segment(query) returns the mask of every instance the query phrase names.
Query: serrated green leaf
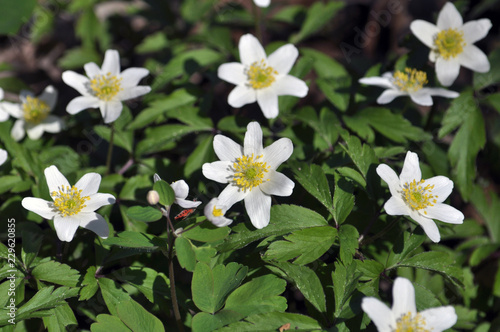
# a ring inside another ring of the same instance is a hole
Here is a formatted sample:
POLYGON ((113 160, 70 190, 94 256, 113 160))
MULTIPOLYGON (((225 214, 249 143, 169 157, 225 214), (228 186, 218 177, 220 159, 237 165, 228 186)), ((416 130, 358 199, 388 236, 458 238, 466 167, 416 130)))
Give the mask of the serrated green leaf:
POLYGON ((53 283, 65 286, 73 287, 77 285, 79 280, 80 275, 78 271, 71 268, 68 265, 53 261, 48 261, 35 266, 31 272, 32 276, 36 279, 53 283))
POLYGON ((142 267, 133 266, 129 267, 126 267, 116 271, 112 274, 119 280, 127 283, 139 290, 151 303, 155 303, 161 305, 164 300, 169 298, 171 294, 170 291, 170 282, 164 273, 159 272, 147 267, 142 267))
POLYGON ((67 326, 72 325, 77 325, 78 323, 71 307, 67 303, 57 307, 49 311, 50 314, 42 318, 44 324, 48 331, 55 332, 67 332, 67 326))
POLYGON ((116 305, 117 315, 124 323, 130 329, 135 332, 149 331, 154 332, 160 332, 165 331, 164 327, 161 321, 155 316, 142 307, 140 304, 133 300, 121 302, 116 305))
POLYGON ((322 204, 326 207, 329 212, 333 215, 334 213, 333 201, 329 186, 328 181, 323 170, 320 166, 313 164, 309 165, 305 163, 302 163, 297 166, 293 168, 294 175, 296 180, 314 197, 322 204))
MULTIPOLYGON (((0 22, 0 34, 5 35, 16 34, 16 33, 22 25, 28 23, 33 11, 37 4, 36 0, 23 0, 15 3, 17 4, 9 9, 9 14, 4 16, 0 22)), ((8 1, 3 3, 4 7, 5 6, 9 5, 8 1)))
POLYGON ((371 166, 379 163, 372 148, 367 144, 362 144, 360 140, 355 136, 351 136, 346 133, 341 134, 347 145, 347 149, 346 151, 349 156, 363 176, 366 179, 369 170, 371 166))
POLYGON ((500 214, 500 198, 494 191, 490 191, 486 193, 484 189, 479 186, 474 186, 473 192, 471 196, 471 200, 475 207, 484 219, 485 222, 488 229, 489 235, 494 242, 500 243, 500 224, 498 221, 498 217, 500 214))
POLYGON ((395 244, 392 250, 391 250, 387 259, 387 263, 385 267, 388 268, 397 264, 408 257, 412 253, 418 248, 420 247, 427 237, 421 229, 417 228, 417 229, 414 233, 405 232, 396 239, 395 244))
POLYGON ((198 226, 187 229, 182 233, 182 236, 187 238, 191 240, 202 242, 212 242, 221 240, 227 237, 227 236, 232 230, 228 227, 218 227, 207 221, 198 225, 198 226))
POLYGON ((99 287, 98 282, 95 276, 96 272, 96 267, 94 266, 90 266, 87 270, 83 280, 82 283, 82 287, 80 290, 80 294, 79 301, 83 301, 88 300, 94 296, 97 291, 99 287))
POLYGON ((116 237, 111 237, 104 240, 103 244, 107 245, 111 245, 123 247, 128 248, 145 248, 153 250, 159 247, 167 247, 164 240, 155 236, 148 234, 131 231, 124 231, 119 233, 118 233, 116 237))
POLYGON ((101 314, 96 317, 96 322, 92 324, 90 328, 92 332, 107 332, 111 331, 116 332, 132 332, 118 317, 106 314, 101 314))
POLYGON ((376 279, 380 277, 381 273, 383 273, 384 269, 384 265, 374 260, 368 260, 366 259, 362 261, 360 260, 356 260, 356 267, 357 271, 361 272, 362 275, 360 276, 361 280, 367 280, 376 279))
POLYGON ((172 205, 175 200, 175 193, 174 191, 168 183, 162 180, 159 180, 154 183, 153 188, 154 190, 158 192, 159 196, 159 203, 165 206, 169 206, 172 205))
POLYGON ((196 255, 192 245, 190 241, 183 237, 177 237, 175 240, 175 245, 176 255, 179 262, 180 266, 188 271, 193 272, 195 268, 196 264, 196 255))
POLYGON ((116 308, 119 303, 128 301, 132 301, 130 295, 125 291, 114 281, 110 279, 106 278, 99 278, 98 280, 99 288, 101 289, 101 293, 103 298, 110 313, 115 316, 117 315, 117 310, 116 308))
POLYGON ((289 323, 290 325, 289 331, 295 331, 306 332, 323 330, 320 324, 312 318, 304 315, 294 313, 282 312, 271 312, 273 313, 268 313, 249 316, 243 321, 232 324, 217 331, 220 332, 229 332, 233 331, 244 332, 252 332, 256 331, 265 332, 274 332, 278 330, 283 326, 289 323))
POLYGON ((129 208, 128 208, 126 212, 127 216, 137 221, 146 222, 153 222, 158 220, 162 218, 162 216, 163 216, 161 211, 153 207, 148 206, 144 207, 140 206, 133 206, 129 208))
POLYGON ((340 176, 335 176, 336 180, 335 189, 334 193, 333 200, 334 211, 333 216, 337 224, 342 224, 350 214, 354 206, 355 202, 355 198, 353 194, 354 187, 351 182, 340 176))
POLYGON ((200 312, 195 315, 192 320, 192 325, 191 327, 193 332, 197 332, 214 331, 226 325, 239 320, 243 318, 242 315, 236 312, 228 311, 223 309, 215 314, 211 314, 204 312, 200 312))
POLYGON ((497 48, 488 55, 489 62, 491 66, 490 70, 484 73, 474 72, 473 85, 475 90, 480 90, 497 83, 500 82, 500 49, 497 48))
MULTIPOLYGON (((113 136, 114 141, 113 141, 115 145, 124 149, 128 152, 133 153, 134 135, 133 131, 127 131, 119 130, 115 128, 113 136)), ((98 126, 94 126, 94 130, 100 137, 109 142, 111 138, 112 129, 108 126, 100 125, 96 125, 98 126)))
POLYGON ((213 151, 212 144, 214 136, 213 135, 209 135, 204 138, 199 143, 187 159, 184 168, 184 177, 189 178, 193 173, 201 168, 203 164, 213 160, 214 153, 213 151))
POLYGON ((349 299, 356 288, 358 281, 362 274, 356 271, 356 263, 354 262, 346 266, 339 262, 335 262, 335 269, 332 273, 332 277, 335 300, 335 308, 334 317, 340 317, 345 309, 349 299))
POLYGON ((25 266, 29 268, 33 267, 31 265, 33 261, 37 256, 42 243, 43 237, 41 234, 26 230, 27 231, 22 231, 22 252, 21 256, 25 266))
POLYGON ((351 264, 358 248, 359 243, 358 242, 359 234, 356 228, 351 225, 346 224, 340 226, 339 233, 340 252, 340 256, 341 260, 346 266, 351 264))
POLYGON ((469 258, 469 263, 471 267, 477 266, 478 265, 500 247, 500 244, 487 244, 479 247, 474 250, 469 258))

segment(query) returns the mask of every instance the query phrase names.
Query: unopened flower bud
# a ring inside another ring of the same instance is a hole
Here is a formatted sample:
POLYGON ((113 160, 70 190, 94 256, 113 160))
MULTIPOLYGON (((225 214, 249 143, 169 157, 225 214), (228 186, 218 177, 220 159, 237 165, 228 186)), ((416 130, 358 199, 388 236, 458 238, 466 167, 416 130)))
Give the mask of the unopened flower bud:
POLYGON ((150 205, 156 205, 159 201, 159 196, 158 192, 154 190, 150 190, 147 195, 147 200, 150 205))

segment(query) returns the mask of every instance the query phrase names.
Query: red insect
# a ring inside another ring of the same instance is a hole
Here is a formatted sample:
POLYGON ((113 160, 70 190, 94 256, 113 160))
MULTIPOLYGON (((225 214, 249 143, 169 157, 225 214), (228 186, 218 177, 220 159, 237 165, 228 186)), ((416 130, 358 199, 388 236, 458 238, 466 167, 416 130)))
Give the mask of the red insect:
MULTIPOLYGON (((195 208, 189 208, 191 209, 186 209, 182 211, 174 217, 174 220, 183 220, 192 214, 195 210, 195 208)), ((192 201, 196 201, 196 197, 195 199, 192 201)))

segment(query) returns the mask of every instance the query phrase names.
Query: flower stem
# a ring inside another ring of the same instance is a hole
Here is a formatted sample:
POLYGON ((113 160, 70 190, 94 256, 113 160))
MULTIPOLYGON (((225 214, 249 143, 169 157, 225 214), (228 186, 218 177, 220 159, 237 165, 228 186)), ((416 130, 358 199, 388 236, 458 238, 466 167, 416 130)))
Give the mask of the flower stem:
POLYGON ((262 25, 261 18, 262 20, 261 13, 261 9, 258 7, 253 3, 253 10, 255 18, 255 31, 257 39, 262 43, 262 30, 261 23, 262 25))
POLYGON ((108 151, 107 155, 106 166, 106 175, 108 175, 110 174, 111 166, 112 155, 114 143, 114 136, 115 130, 114 123, 111 123, 110 126, 111 131, 110 136, 108 151))

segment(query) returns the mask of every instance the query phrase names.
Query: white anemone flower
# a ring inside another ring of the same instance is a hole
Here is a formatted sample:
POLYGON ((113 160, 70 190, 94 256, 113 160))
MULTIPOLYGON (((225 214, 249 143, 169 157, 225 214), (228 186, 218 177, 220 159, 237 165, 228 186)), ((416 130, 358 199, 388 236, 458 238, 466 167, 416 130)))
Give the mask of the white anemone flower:
POLYGON ((147 93, 152 89, 148 86, 142 86, 138 85, 139 81, 150 73, 146 68, 129 68, 120 73, 119 53, 115 50, 107 50, 104 59, 101 69, 93 62, 85 64, 84 67, 87 77, 72 71, 66 71, 62 73, 62 78, 65 83, 78 91, 82 96, 73 99, 67 106, 67 112, 71 114, 76 114, 83 110, 90 108, 99 108, 105 123, 109 123, 113 122, 120 116, 123 107, 122 101, 138 97, 147 93))
POLYGON ((269 6, 271 1, 272 0, 254 0, 254 2, 256 6, 265 8, 269 6))
POLYGON ((379 165, 376 170, 378 175, 386 182, 390 190, 392 197, 385 203, 384 208, 387 214, 392 215, 408 215, 422 227, 429 238, 434 242, 440 242, 440 233, 433 219, 453 224, 462 224, 465 216, 458 210, 442 202, 451 194, 453 187, 453 182, 448 178, 444 176, 437 176, 424 180, 422 178, 417 154, 408 150, 404 163, 402 171, 399 177, 388 165, 384 164, 379 165))
POLYGON ((74 186, 70 186, 69 182, 56 166, 52 165, 44 170, 44 172, 53 202, 33 197, 24 198, 21 203, 24 208, 37 214, 46 219, 53 219, 55 228, 58 238, 62 241, 70 242, 79 226, 92 231, 102 238, 107 238, 109 234, 109 228, 105 219, 94 211, 105 205, 111 204, 115 204, 115 197, 110 194, 97 193, 101 180, 101 176, 96 173, 86 173, 74 186))
POLYGON ((218 198, 214 198, 204 207, 204 214, 209 221, 213 224, 218 227, 222 227, 227 226, 234 221, 224 216, 228 209, 228 206, 218 204, 219 202, 218 198))
POLYGON ((8 155, 7 151, 2 149, 0 149, 0 165, 4 164, 7 159, 8 155))
POLYGON ((450 328, 457 322, 457 317, 455 310, 452 306, 445 306, 427 309, 417 313, 415 298, 415 291, 413 286, 409 280, 398 276, 395 281, 393 287, 393 304, 391 308, 376 298, 372 297, 367 297, 363 298, 361 306, 363 310, 370 318, 377 328, 378 332, 408 332, 412 331, 427 332, 441 332, 450 328))
MULTIPOLYGON (((2 108, 0 103, 0 122, 5 122, 9 117, 9 113, 2 108)), ((4 92, 2 88, 0 88, 0 100, 2 100, 4 96, 4 92)))
POLYGON ((492 25, 490 19, 483 19, 471 21, 464 24, 462 17, 456 8, 451 2, 447 2, 440 11, 437 21, 437 25, 421 20, 416 20, 411 23, 410 28, 413 34, 423 43, 431 49, 429 56, 429 60, 436 63, 436 72, 438 79, 442 85, 449 86, 454 82, 459 73, 460 65, 477 72, 487 72, 491 69, 487 56, 477 47, 473 44, 486 36, 492 25))
POLYGON ((11 136, 17 141, 23 139, 26 133, 30 139, 37 140, 42 136, 44 132, 57 133, 61 131, 64 127, 63 121, 58 117, 50 114, 54 108, 57 101, 58 92, 53 86, 47 86, 39 97, 35 97, 30 91, 21 91, 20 98, 22 104, 7 102, 0 103, 0 107, 12 116, 17 119, 11 131, 11 136))
POLYGON ((450 98, 455 98, 459 96, 459 93, 441 88, 434 88, 424 87, 428 82, 426 73, 412 68, 407 67, 404 72, 398 70, 393 73, 389 72, 384 73, 382 77, 365 77, 360 79, 359 82, 363 84, 379 86, 387 89, 377 98, 377 104, 385 104, 389 103, 399 96, 408 96, 417 104, 425 106, 429 106, 433 105, 432 96, 440 96, 450 98))
POLYGON ((294 186, 294 182, 284 175, 276 170, 281 164, 289 158, 293 151, 293 145, 291 140, 287 138, 282 138, 263 149, 263 135, 260 125, 256 122, 251 122, 247 127, 243 147, 224 135, 215 135, 213 144, 215 152, 220 161, 203 164, 202 171, 205 177, 220 183, 229 183, 218 197, 218 205, 229 208, 238 201, 244 200, 246 210, 253 225, 259 229, 267 226, 270 220, 271 195, 288 196, 292 194, 294 186))
POLYGON ((279 114, 278 101, 278 96, 283 95, 290 95, 298 97, 305 97, 308 91, 308 88, 304 81, 288 74, 298 56, 298 50, 293 44, 287 44, 281 47, 267 57, 264 49, 258 40, 252 34, 246 34, 241 37, 239 43, 239 52, 241 63, 236 62, 223 64, 218 68, 218 77, 230 83, 237 85, 231 92, 228 97, 228 102, 232 107, 239 108, 246 104, 252 103, 257 101, 265 117, 270 119, 275 117, 279 114))
MULTIPOLYGON (((185 209, 189 209, 198 207, 202 202, 200 201, 194 201, 186 200, 189 192, 189 187, 187 183, 183 180, 179 180, 171 183, 170 185, 173 190, 175 195, 175 199, 174 203, 180 206, 185 209)), ((154 182, 161 180, 160 176, 155 173, 154 176, 154 182)))

